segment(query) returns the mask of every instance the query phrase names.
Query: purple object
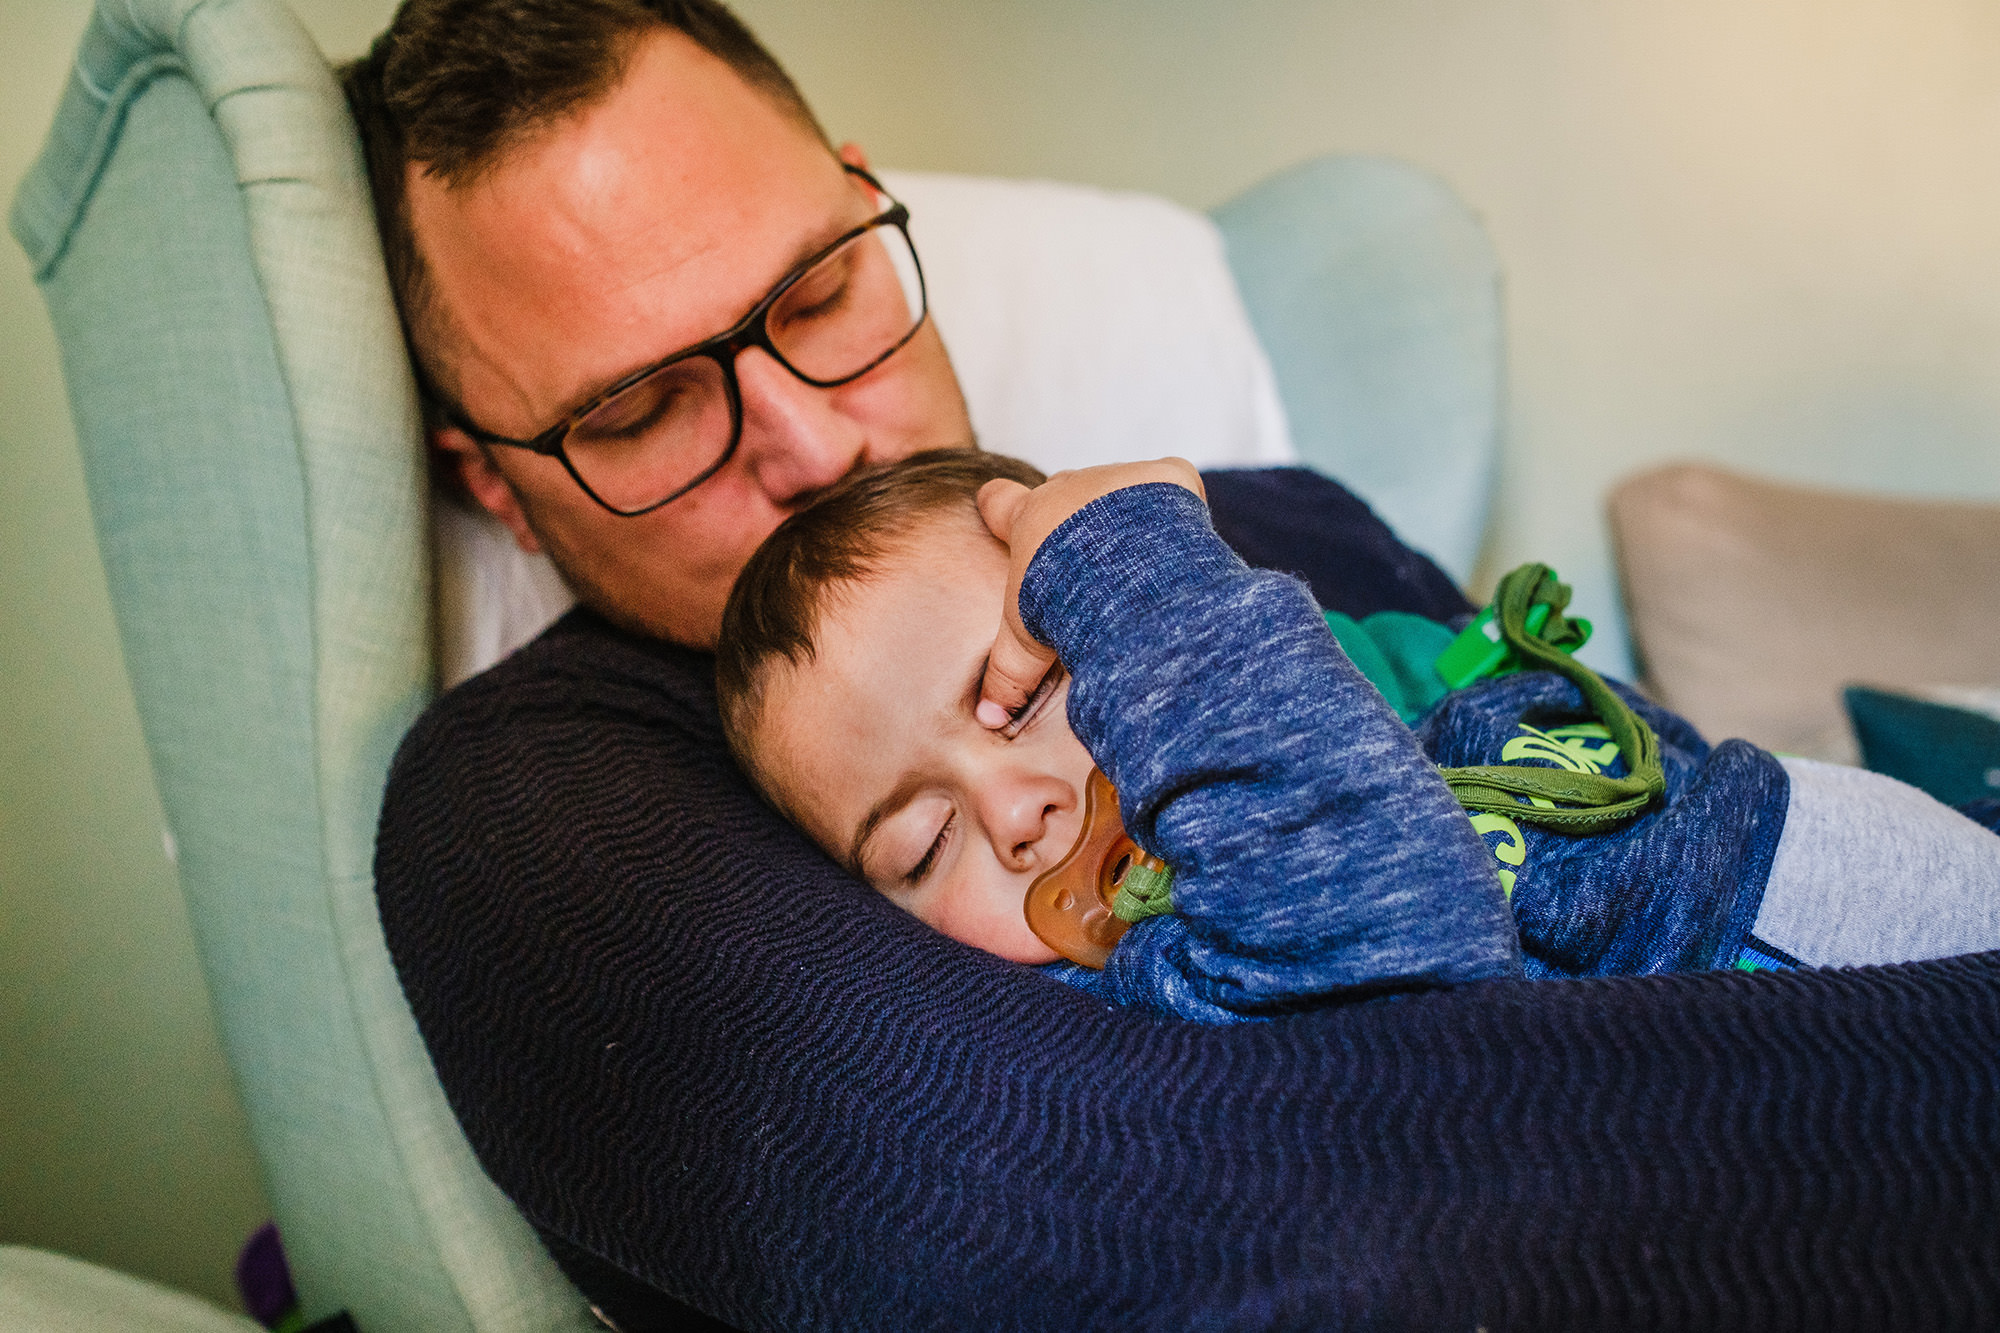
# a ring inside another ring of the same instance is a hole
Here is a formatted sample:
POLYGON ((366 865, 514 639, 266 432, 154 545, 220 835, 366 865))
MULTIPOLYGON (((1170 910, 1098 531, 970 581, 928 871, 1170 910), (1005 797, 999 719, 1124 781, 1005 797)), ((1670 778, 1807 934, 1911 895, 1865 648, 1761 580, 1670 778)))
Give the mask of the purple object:
POLYGON ((236 1284, 246 1312, 266 1328, 274 1329, 297 1308, 298 1300, 279 1233, 274 1222, 267 1221, 253 1232, 242 1248, 235 1266, 236 1284))

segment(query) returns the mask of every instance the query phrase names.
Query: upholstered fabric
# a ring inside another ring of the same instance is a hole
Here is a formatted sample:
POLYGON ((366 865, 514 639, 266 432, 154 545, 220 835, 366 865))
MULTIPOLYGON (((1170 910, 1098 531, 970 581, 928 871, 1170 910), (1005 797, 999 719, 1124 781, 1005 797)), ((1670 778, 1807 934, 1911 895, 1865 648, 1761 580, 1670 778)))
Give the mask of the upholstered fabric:
POLYGON ((1629 620, 1647 689, 1715 740, 1738 735, 1777 752, 1853 764, 1859 758, 1842 707, 1841 688, 1855 682, 1906 689, 1942 681, 1991 682, 2000 670, 2000 506, 1891 498, 1811 489, 1742 476, 1704 465, 1678 465, 1643 474, 1622 484, 1610 498, 1610 513, 1629 620))
POLYGON ((0 1246, 0 1327, 11 1333, 213 1333, 257 1333, 259 1325, 244 1316, 226 1313, 194 1297, 56 1254, 20 1247, 0 1246))
POLYGON ((1199 212, 1151 195, 1051 182, 889 171, 883 183, 911 209, 911 231, 931 290, 932 307, 983 447, 1027 459, 1047 471, 1173 453, 1202 467, 1285 464, 1295 460, 1271 367, 1251 327, 1214 221, 1199 212))
POLYGON ((1499 266, 1490 241, 1473 213, 1443 182, 1403 162, 1335 155, 1308 161, 1249 190, 1214 211, 1251 322, 1269 353, 1300 460, 1338 478, 1369 502, 1400 536, 1462 582, 1470 576, 1486 526, 1501 444, 1503 371, 1499 266))
POLYGON ((388 756, 430 691, 429 594, 415 410, 351 129, 326 64, 284 7, 266 0, 106 0, 90 26, 46 152, 22 187, 11 221, 31 257, 58 332, 111 594, 208 984, 308 1314, 348 1307, 365 1330, 540 1329, 588 1320, 577 1298, 473 1159, 447 1109, 383 948, 370 877, 374 820, 388 756))

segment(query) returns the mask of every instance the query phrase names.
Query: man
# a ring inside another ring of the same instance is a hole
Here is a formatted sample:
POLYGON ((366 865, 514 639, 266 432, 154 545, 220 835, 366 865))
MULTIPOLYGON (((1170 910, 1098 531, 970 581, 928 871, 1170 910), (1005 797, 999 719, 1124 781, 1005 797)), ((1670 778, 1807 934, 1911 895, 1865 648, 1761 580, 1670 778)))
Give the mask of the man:
MULTIPOLYGON (((753 797, 722 746, 705 653, 736 570, 781 518, 860 465, 972 440, 966 410, 937 332, 894 277, 906 255, 899 214, 852 145, 833 151, 787 78, 741 26, 711 0, 412 0, 345 83, 364 137, 389 266, 432 414, 432 441, 466 491, 530 550, 546 550, 585 603, 538 642, 438 701, 403 744, 385 801, 376 875, 385 933, 442 1082, 481 1160, 592 1298, 628 1328, 688 1326, 683 1301, 740 1326, 1056 1326, 1093 1307, 1166 1328, 1233 1319, 1321 1326, 1384 1302, 1466 1326, 1504 1264, 1427 1264, 1514 1233, 1487 1213, 1434 1211, 1454 1190, 1334 1188, 1332 1149, 1357 1134, 1393 1167, 1422 1136, 1301 1121, 1373 1102, 1351 1078, 1367 1032, 1292 1024, 1254 1065, 1305 1070, 1314 1098, 1180 1098, 1240 1057, 1199 1034, 1157 1032, 1077 1009, 1027 978, 939 941, 842 875, 753 797), (1376 1225, 1377 1209, 1416 1197, 1406 1231, 1376 1225)), ((1472 1145, 1453 1167, 1530 1211, 1558 1184, 1537 1242, 1593 1292, 1658 1238, 1645 1209, 1615 1227, 1568 1201, 1595 1181, 1480 1148, 1490 1128, 1439 1138, 1472 1145)), ((1339 609, 1463 610, 1456 590, 1336 489, 1312 491, 1320 532, 1349 538, 1314 589, 1339 609)), ((1735 1253, 1745 1242, 1714 1194, 1690 1207, 1675 1178, 1652 1187, 1668 1215, 1717 1219, 1687 1254, 1735 1253)), ((1477 1051, 1525 1049, 1566 1027, 1547 1001, 1525 1030, 1487 1034, 1477 1051)), ((1488 1115, 1449 1078, 1396 1112, 1488 1115)), ((1580 1151, 1578 1163, 1676 1160, 1637 1129, 1619 1153, 1580 1151)), ((1412 1048, 1393 1024, 1376 1067, 1464 1040, 1451 1026, 1412 1048)), ((1956 1236, 1897 1215, 1883 1242, 1949 1248, 1956 1236)), ((1559 1077, 1516 1090, 1510 1114, 1538 1114, 1569 1086, 1559 1077)), ((1913 1105, 1925 1099, 1894 1071, 1869 1070, 1913 1105)), ((1723 1285, 1733 1314, 1761 1309, 1756 1294, 1723 1285)), ((1788 1161, 1785 1143, 1757 1141, 1745 1159, 1788 1161)), ((1698 1041, 1703 1073, 1736 1069, 1698 1041)), ((1520 1010, 1503 1006, 1474 1021, 1505 1027, 1520 1010)), ((1701 1107, 1664 1128, 1700 1132, 1701 1107)), ((1226 537, 1225 487, 1209 487, 1226 537)))
MULTIPOLYGON (((928 447, 972 446, 972 428, 942 340, 922 310, 899 306, 823 366, 787 345, 786 306, 760 307, 767 294, 811 290, 799 271, 842 237, 890 212, 857 144, 834 150, 784 71, 726 11, 711 3, 428 3, 418 0, 345 79, 368 149, 390 272, 433 411, 432 441, 461 485, 530 551, 546 551, 584 603, 619 625, 690 646, 710 646, 734 574, 777 522, 854 468, 928 447), (713 422, 662 462, 670 480, 611 505, 588 489, 589 432, 557 431, 612 388, 729 330, 734 343, 667 368, 714 409, 713 422), (547 432, 560 436, 560 454, 517 447, 547 432), (732 380, 741 410, 734 436, 725 425, 732 380)), ((1375 526, 1365 537, 1413 568, 1371 568, 1372 582, 1404 585, 1390 594, 1460 607, 1446 580, 1375 526)), ((888 224, 855 239, 878 254, 908 254, 906 233, 888 224)))
MULTIPOLYGON (((526 551, 546 551, 591 613, 572 617, 541 660, 564 672, 611 627, 696 648, 710 647, 735 573, 780 520, 855 468, 929 447, 973 446, 968 413, 936 326, 895 294, 865 287, 854 247, 898 259, 908 242, 856 144, 833 148, 787 75, 728 12, 712 2, 414 0, 344 81, 363 133, 389 267, 431 414, 431 441, 451 480, 503 523, 526 551), (889 298, 877 318, 850 300, 856 326, 830 354, 811 346, 795 304, 832 267, 855 290, 889 298), (672 394, 692 424, 677 432, 660 428, 660 399, 672 394)), ((1328 535, 1350 524, 1358 594, 1445 614, 1464 608, 1450 582, 1337 490, 1302 481, 1328 535)), ((425 902, 450 861, 447 838, 433 837, 409 876, 384 875, 385 912, 407 985, 425 965, 396 934, 398 903, 425 902)), ((448 700, 437 713, 456 740, 522 730, 507 710, 476 728, 448 700)), ((517 827, 545 807, 454 818, 454 834, 490 819, 517 827)), ((405 760, 451 764, 459 751, 418 740, 405 760)), ((391 790, 389 820, 437 813, 391 790)), ((570 721, 596 744, 582 696, 570 721)), ((434 1046, 449 1012, 423 1015, 434 1046)), ((525 698, 529 683, 515 680, 501 697, 525 698)), ((465 1094, 440 1063, 463 1115, 465 1094)))
MULTIPOLYGON (((740 565, 782 517, 857 466, 924 448, 971 444, 966 408, 934 324, 926 322, 882 364, 836 388, 815 387, 769 349, 753 346, 709 364, 738 385, 742 420, 733 452, 695 491, 633 517, 614 513, 584 492, 558 458, 484 442, 479 433, 529 439, 651 363, 732 327, 804 260, 888 208, 855 144, 833 151, 788 78, 723 10, 685 4, 684 31, 652 18, 635 3, 413 5, 378 55, 389 115, 402 115, 403 162, 390 135, 373 136, 373 162, 413 349, 447 415, 432 439, 453 461, 468 491, 530 550, 545 550, 583 600, 618 623, 698 647, 711 644, 727 592, 740 565), (562 62, 513 75, 512 89, 472 63, 483 50, 562 62), (450 74, 398 78, 443 66, 450 74)), ((856 353, 862 367, 908 330, 899 327, 856 353)), ((729 449, 727 436, 698 441, 702 467, 729 449)))

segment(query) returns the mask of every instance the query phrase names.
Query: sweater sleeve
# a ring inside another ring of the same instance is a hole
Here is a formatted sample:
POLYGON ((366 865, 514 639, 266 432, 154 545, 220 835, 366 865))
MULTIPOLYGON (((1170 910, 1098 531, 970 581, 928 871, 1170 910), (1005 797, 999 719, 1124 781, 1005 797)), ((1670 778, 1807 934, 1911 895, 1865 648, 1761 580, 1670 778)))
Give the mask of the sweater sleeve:
POLYGON ((1172 866, 1178 929, 1130 932, 1105 976, 1111 994, 1146 985, 1166 992, 1173 1013, 1219 1007, 1222 1017, 1283 1010, 1311 997, 1367 993, 1520 974, 1519 945, 1488 853, 1413 736, 1342 653, 1308 593, 1292 578, 1248 569, 1215 534, 1199 499, 1182 488, 1156 482, 1101 496, 1048 536, 1024 577, 1019 604, 1027 630, 1055 650, 1071 674, 1069 723, 1120 792, 1125 826, 1139 843, 1172 866))

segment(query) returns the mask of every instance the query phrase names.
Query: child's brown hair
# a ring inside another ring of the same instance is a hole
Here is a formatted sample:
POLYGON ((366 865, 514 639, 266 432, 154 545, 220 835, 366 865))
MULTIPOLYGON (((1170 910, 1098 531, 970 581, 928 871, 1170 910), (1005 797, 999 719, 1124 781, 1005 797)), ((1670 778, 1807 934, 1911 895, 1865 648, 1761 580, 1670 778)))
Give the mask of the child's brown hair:
POLYGON ((760 707, 763 674, 777 659, 798 666, 813 660, 815 634, 830 590, 866 578, 884 554, 924 518, 961 506, 977 524, 976 495, 988 481, 1004 477, 1034 487, 1046 479, 1032 464, 975 449, 927 450, 851 477, 784 522, 760 545, 738 577, 724 609, 716 653, 718 702, 729 744, 748 768, 745 746, 760 707))

